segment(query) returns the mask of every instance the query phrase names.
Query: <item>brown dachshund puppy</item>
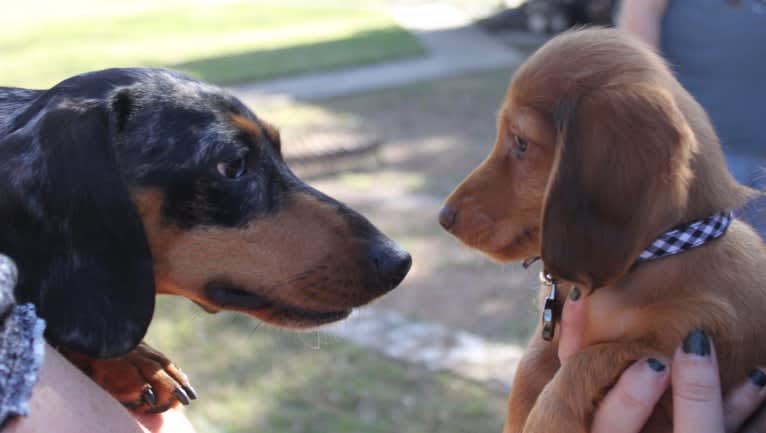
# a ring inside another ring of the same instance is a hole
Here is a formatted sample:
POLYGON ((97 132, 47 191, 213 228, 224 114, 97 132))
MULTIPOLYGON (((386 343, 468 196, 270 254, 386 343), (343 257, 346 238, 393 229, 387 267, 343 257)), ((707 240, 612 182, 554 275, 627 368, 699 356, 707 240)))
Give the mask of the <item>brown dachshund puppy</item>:
MULTIPOLYGON (((698 327, 710 334, 716 343, 724 391, 729 389, 755 366, 766 363, 766 347, 762 339, 766 334, 766 252, 758 235, 744 223, 734 219, 723 236, 681 253, 649 261, 636 261, 643 250, 670 229, 740 207, 754 192, 736 183, 727 170, 716 134, 701 106, 682 88, 661 58, 643 44, 615 30, 593 29, 569 32, 549 41, 515 73, 499 114, 496 144, 486 160, 455 189, 440 213, 440 223, 462 241, 499 261, 512 261, 541 255, 544 270, 559 281, 558 309, 573 285, 590 296, 584 349, 561 366, 557 354, 558 334, 549 342, 534 334, 518 370, 510 398, 506 433, 571 433, 588 431, 595 407, 627 365, 641 357, 662 354, 669 360, 685 335, 698 327)), ((672 432, 671 399, 666 394, 643 431, 672 432)))

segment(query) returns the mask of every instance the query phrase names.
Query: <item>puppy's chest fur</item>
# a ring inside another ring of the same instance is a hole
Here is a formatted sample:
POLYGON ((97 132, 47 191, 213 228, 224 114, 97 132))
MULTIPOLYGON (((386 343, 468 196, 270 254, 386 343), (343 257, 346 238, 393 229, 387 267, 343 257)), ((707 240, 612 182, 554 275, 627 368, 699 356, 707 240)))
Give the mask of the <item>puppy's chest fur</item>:
MULTIPOLYGON (((766 331, 766 285, 762 284, 763 273, 766 268, 766 249, 749 226, 736 221, 724 237, 709 244, 677 255, 638 265, 615 285, 603 287, 582 296, 588 296, 586 319, 583 334, 583 346, 587 347, 602 343, 637 341, 648 343, 667 359, 671 359, 675 349, 690 330, 701 327, 713 337, 721 368, 723 387, 727 389, 740 381, 753 366, 766 363, 766 349, 761 349, 760 338, 766 331)), ((564 302, 573 284, 561 281, 559 295, 560 303, 564 302)), ((541 299, 548 294, 549 288, 544 285, 541 290, 541 299)))

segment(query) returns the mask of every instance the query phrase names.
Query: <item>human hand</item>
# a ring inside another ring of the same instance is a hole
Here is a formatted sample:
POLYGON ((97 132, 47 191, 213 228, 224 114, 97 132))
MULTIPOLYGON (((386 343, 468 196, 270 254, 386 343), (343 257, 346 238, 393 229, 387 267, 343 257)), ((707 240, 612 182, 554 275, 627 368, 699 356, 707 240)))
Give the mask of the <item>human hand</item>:
POLYGON ((145 432, 150 433, 195 433, 194 429, 181 408, 172 408, 164 412, 156 414, 133 414, 138 420, 145 432))
MULTIPOLYGON (((690 333, 676 351, 672 363, 659 357, 641 359, 628 367, 597 409, 592 426, 592 433, 635 433, 640 431, 653 411, 658 400, 672 382, 674 433, 753 433, 766 431, 766 414, 759 413, 749 420, 766 398, 766 374, 763 369, 753 369, 749 378, 733 390, 726 398, 722 399, 715 348, 709 337, 703 331, 695 330, 690 333)), ((564 304, 559 351, 559 356, 562 362, 581 349, 582 334, 587 316, 587 297, 576 297, 575 301, 570 297, 564 304)))

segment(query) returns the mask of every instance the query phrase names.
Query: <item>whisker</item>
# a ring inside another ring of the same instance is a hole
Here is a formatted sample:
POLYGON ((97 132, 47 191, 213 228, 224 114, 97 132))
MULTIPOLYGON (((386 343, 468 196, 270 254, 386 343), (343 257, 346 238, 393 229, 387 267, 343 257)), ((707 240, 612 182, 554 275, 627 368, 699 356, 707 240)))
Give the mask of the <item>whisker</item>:
POLYGON ((315 331, 311 333, 314 335, 315 339, 316 340, 314 345, 307 341, 302 337, 306 334, 301 333, 297 333, 298 337, 305 347, 306 347, 313 350, 321 350, 321 339, 319 331, 315 331))
POLYGON ((264 322, 258 321, 256 321, 256 324, 251 331, 249 335, 251 338, 255 333, 259 328, 260 328, 263 323, 264 322))
POLYGON ((287 285, 293 284, 296 282, 303 282, 308 279, 309 284, 311 284, 311 277, 317 272, 313 268, 296 274, 291 277, 274 284, 264 289, 263 291, 266 295, 274 292, 282 288, 287 285))

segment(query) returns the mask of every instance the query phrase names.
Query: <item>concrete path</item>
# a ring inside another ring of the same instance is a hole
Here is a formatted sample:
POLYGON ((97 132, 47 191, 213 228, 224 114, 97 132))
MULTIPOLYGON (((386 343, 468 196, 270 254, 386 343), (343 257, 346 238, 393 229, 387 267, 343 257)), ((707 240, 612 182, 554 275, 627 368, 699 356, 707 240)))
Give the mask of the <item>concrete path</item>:
POLYGON ((260 82, 255 84, 238 86, 232 89, 236 95, 253 104, 296 100, 313 100, 400 85, 417 81, 461 74, 493 68, 518 65, 525 58, 523 54, 497 41, 470 24, 470 20, 458 8, 442 4, 401 5, 392 11, 401 26, 412 32, 419 40, 428 53, 424 57, 301 76, 260 82))
POLYGON ((489 341, 477 335, 433 323, 413 321, 396 312, 369 307, 357 311, 347 320, 323 329, 322 333, 346 340, 365 348, 394 359, 421 365, 432 371, 446 371, 471 380, 477 381, 504 392, 509 391, 520 359, 524 349, 516 345, 489 341))

